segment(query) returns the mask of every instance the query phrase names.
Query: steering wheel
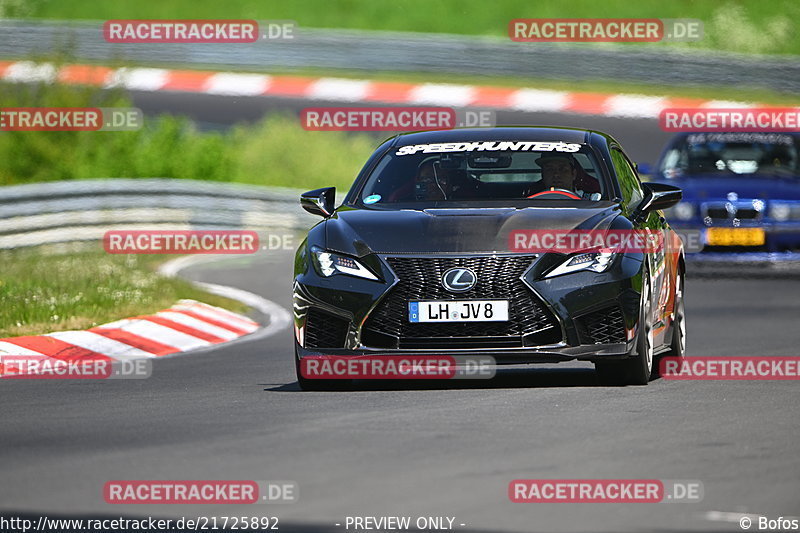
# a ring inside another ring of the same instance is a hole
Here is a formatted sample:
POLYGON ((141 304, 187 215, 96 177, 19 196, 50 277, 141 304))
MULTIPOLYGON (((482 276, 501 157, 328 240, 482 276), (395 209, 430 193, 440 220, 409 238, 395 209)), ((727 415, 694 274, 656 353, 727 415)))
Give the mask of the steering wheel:
POLYGON ((577 195, 573 192, 568 190, 562 189, 553 188, 553 189, 542 191, 529 196, 526 198, 533 199, 531 198, 546 199, 563 199, 567 198, 572 199, 581 199, 581 197, 577 195))

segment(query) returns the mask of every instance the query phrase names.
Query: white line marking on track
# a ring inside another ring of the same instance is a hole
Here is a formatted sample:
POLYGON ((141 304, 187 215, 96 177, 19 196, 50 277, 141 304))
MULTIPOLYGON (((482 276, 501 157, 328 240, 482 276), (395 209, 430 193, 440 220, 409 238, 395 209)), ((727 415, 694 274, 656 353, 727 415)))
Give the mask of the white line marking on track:
POLYGON ((21 347, 9 342, 0 341, 0 356, 6 355, 23 356, 35 356, 46 357, 45 355, 27 348, 21 347))
POLYGON ((604 114, 607 116, 614 116, 638 118, 658 118, 660 113, 667 106, 667 99, 662 97, 655 97, 640 95, 617 95, 609 98, 605 103, 605 110, 604 114))
POLYGON ((210 94, 229 95, 255 96, 264 94, 270 85, 271 76, 255 74, 223 73, 218 73, 210 77, 206 82, 203 91, 210 94))
POLYGON ((515 92, 510 100, 512 108, 523 111, 561 111, 568 104, 569 93, 558 91, 530 89, 522 89, 515 92))
POLYGON ((155 323, 145 319, 138 318, 134 319, 126 319, 99 326, 104 329, 112 329, 117 328, 125 331, 154 341, 169 346, 174 347, 176 351, 183 351, 208 346, 213 344, 207 341, 173 329, 163 325, 155 323))
POLYGON ((120 68, 111 75, 106 87, 115 87, 120 86, 127 89, 149 91, 155 91, 160 89, 167 83, 170 70, 151 68, 120 68))
POLYGON ((409 103, 432 105, 463 107, 469 106, 474 99, 476 92, 473 86, 465 85, 443 84, 425 84, 414 87, 409 96, 409 103))
POLYGON ((358 101, 364 100, 368 92, 371 81, 334 78, 322 78, 310 85, 305 96, 310 99, 325 100, 358 101))
POLYGON ((158 313, 154 316, 160 317, 193 329, 201 331, 225 340, 231 340, 241 336, 234 332, 214 325, 190 316, 178 311, 163 311, 158 313))
POLYGON ((238 321, 243 324, 251 326, 258 326, 258 323, 245 316, 233 312, 222 308, 212 306, 202 302, 198 302, 190 300, 181 300, 181 302, 191 302, 197 307, 205 309, 212 313, 229 318, 232 320, 238 321))
POLYGON ((99 353, 118 360, 124 360, 155 357, 157 355, 89 331, 64 331, 52 333, 45 335, 79 347, 99 353))
POLYGON ((5 72, 4 79, 13 82, 45 82, 50 83, 54 81, 57 75, 57 71, 54 65, 48 63, 38 64, 28 61, 23 61, 12 64, 5 72))
POLYGON ((226 325, 237 330, 243 331, 245 333, 249 333, 258 328, 258 324, 254 322, 245 320, 235 316, 229 316, 218 312, 214 309, 200 304, 199 302, 194 302, 185 300, 171 307, 168 311, 188 311, 203 317, 226 325))

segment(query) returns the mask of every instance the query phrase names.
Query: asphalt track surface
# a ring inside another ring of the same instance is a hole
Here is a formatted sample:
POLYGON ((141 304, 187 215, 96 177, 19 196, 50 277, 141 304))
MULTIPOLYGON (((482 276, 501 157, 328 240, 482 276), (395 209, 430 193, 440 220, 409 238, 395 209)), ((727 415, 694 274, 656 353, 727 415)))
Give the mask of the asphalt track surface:
MULTIPOLYGON (((797 422, 800 417, 800 398, 797 381, 654 381, 645 387, 599 387, 591 365, 582 363, 502 369, 493 381, 385 382, 339 392, 300 392, 295 382, 289 328, 271 337, 155 361, 151 379, 102 381, 17 381, 0 383, 0 512, 3 516, 114 517, 279 516, 281 531, 344 531, 345 516, 455 516, 456 531, 590 531, 595 532, 742 531, 737 520, 718 513, 753 513, 775 518, 800 515, 800 467, 797 422), (108 505, 101 494, 106 481, 128 479, 215 479, 294 480, 300 487, 299 501, 295 504, 236 506, 108 505), (696 503, 574 504, 514 504, 507 499, 508 482, 518 478, 699 480, 704 486, 704 500, 696 503)), ((690 271, 686 289, 689 356, 797 356, 800 343, 800 279, 696 277, 690 271)), ((249 290, 290 309, 291 252, 268 252, 191 267, 185 277, 249 290)), ((653 161, 664 139, 654 121, 629 121, 588 117, 538 115, 537 123, 588 125, 615 134, 636 159, 653 161)), ((208 103, 196 99, 195 118, 207 112, 208 103)), ((223 109, 213 123, 230 114, 223 109)), ((173 106, 165 96, 160 105, 173 106)))

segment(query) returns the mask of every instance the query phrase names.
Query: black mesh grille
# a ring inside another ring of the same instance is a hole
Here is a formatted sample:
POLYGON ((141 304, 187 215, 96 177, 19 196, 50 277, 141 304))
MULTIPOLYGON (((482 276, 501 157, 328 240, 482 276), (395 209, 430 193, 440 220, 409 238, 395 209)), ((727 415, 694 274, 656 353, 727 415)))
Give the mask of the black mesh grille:
POLYGON ((520 347, 555 343, 561 340, 560 329, 555 318, 520 279, 533 260, 530 256, 490 256, 462 258, 420 258, 400 257, 386 258, 389 264, 399 278, 399 282, 370 315, 362 331, 362 341, 366 346, 401 348, 461 348, 484 347, 520 347), (503 322, 443 323, 411 323, 408 319, 408 302, 423 300, 466 300, 471 299, 509 299, 509 321, 503 322), (476 273, 478 281, 475 287, 466 292, 455 294, 446 291, 440 282, 444 272, 453 267, 468 267, 476 273))
POLYGON ((308 313, 307 318, 305 332, 305 346, 309 348, 343 348, 345 343, 349 322, 345 319, 322 312, 312 308, 308 313))
POLYGON ((741 208, 736 211, 735 218, 744 219, 756 219, 759 215, 759 211, 749 208, 741 208))
POLYGON ((622 312, 619 306, 614 305, 588 314, 577 319, 578 329, 582 344, 593 344, 598 343, 602 344, 617 343, 622 343, 626 342, 626 332, 622 312))
POLYGON ((723 208, 707 208, 707 215, 713 219, 727 219, 729 218, 727 209, 723 208))

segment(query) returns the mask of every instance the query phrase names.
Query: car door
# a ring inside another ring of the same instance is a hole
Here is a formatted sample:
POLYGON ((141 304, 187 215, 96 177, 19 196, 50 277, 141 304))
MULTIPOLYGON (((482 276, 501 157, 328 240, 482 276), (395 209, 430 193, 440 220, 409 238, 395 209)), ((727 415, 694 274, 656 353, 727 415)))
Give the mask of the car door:
MULTIPOLYGON (((659 246, 653 251, 645 255, 649 268, 651 280, 651 293, 655 299, 652 303, 653 317, 654 342, 656 347, 662 344, 668 322, 668 304, 671 293, 672 282, 669 275, 671 271, 667 264, 665 246, 659 246)), ((644 195, 640 179, 633 164, 618 145, 612 145, 610 151, 613 165, 623 193, 623 197, 627 199, 627 213, 630 217, 643 199, 644 195)), ((657 234, 660 242, 666 244, 669 236, 668 226, 662 212, 654 211, 647 214, 645 219, 636 223, 635 229, 657 234)))

